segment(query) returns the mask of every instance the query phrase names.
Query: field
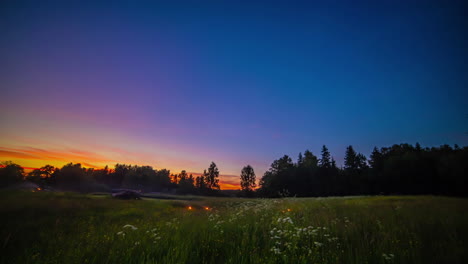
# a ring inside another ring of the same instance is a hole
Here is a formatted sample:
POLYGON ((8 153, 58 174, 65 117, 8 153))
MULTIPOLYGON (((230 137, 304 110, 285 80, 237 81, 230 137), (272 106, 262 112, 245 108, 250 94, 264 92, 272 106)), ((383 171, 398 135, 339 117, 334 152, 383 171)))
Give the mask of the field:
POLYGON ((257 199, 217 198, 204 198, 193 200, 169 200, 145 199, 138 201, 123 201, 104 196, 43 192, 0 192, 0 233, 0 263, 468 263, 468 199, 424 196, 394 197, 377 196, 373 197, 257 199))

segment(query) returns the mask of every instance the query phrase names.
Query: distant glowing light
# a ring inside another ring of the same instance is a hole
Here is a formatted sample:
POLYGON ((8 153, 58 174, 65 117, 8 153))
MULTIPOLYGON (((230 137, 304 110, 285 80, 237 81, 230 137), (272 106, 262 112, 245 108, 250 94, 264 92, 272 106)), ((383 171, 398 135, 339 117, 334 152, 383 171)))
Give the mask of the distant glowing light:
POLYGON ((190 206, 189 205, 187 209, 189 210, 192 210, 192 207, 190 206))
POLYGON ((210 210, 210 208, 208 207, 204 207, 205 210, 210 210))

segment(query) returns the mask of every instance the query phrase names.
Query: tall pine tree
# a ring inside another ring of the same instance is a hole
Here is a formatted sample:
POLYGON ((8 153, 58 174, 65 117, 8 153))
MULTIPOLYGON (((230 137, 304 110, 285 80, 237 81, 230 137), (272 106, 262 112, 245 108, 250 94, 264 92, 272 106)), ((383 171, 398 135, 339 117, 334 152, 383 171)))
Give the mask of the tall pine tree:
POLYGON ((322 168, 331 168, 331 155, 328 149, 324 144, 321 151, 321 155, 322 154, 319 164, 319 166, 322 168))

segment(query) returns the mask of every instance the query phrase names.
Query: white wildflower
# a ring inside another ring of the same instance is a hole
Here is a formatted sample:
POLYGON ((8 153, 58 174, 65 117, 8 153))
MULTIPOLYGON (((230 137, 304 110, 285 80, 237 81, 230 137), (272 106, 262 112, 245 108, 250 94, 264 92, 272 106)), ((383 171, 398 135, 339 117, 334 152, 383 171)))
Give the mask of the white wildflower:
POLYGON ((275 254, 277 254, 275 255, 281 254, 281 250, 278 248, 275 247, 271 248, 270 252, 271 251, 275 254))
POLYGON ((127 224, 122 227, 124 228, 129 228, 133 230, 137 230, 138 228, 132 225, 128 224, 127 224))
POLYGON ((383 253, 382 255, 384 259, 388 261, 393 260, 394 256, 395 255, 391 253, 389 254, 383 253))

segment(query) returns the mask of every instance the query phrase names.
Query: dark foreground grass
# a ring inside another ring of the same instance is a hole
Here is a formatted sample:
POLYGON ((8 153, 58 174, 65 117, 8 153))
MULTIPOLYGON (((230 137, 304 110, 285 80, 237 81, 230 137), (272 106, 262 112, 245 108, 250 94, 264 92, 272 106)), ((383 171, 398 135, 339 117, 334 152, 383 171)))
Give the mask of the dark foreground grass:
POLYGON ((147 199, 140 201, 127 201, 115 200, 109 197, 61 193, 0 192, 0 263, 7 263, 468 263, 468 200, 442 197, 372 197, 281 199, 272 200, 222 199, 207 198, 199 200, 183 201, 147 199))

